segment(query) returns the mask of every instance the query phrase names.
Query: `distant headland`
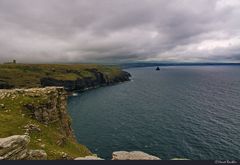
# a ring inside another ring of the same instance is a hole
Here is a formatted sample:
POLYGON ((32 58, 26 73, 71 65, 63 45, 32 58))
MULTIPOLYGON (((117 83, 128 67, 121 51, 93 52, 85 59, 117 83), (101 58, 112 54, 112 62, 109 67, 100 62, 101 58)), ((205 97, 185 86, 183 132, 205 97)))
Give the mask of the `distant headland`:
POLYGON ((117 66, 110 66, 94 64, 17 64, 15 59, 13 62, 0 65, 0 89, 23 88, 45 87, 50 86, 57 86, 64 87, 68 91, 82 91, 93 88, 115 84, 120 82, 129 81, 131 76, 128 72, 121 70, 121 68, 117 66))

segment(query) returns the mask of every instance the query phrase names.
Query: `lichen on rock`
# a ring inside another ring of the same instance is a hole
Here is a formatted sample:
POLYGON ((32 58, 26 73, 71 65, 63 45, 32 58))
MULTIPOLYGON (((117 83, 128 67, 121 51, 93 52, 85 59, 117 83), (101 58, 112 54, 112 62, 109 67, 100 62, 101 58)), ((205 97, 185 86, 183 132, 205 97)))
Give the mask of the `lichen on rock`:
POLYGON ((0 138, 0 160, 19 160, 23 159, 27 157, 27 151, 28 153, 27 146, 30 141, 30 137, 25 135, 15 135, 5 138, 0 138))
POLYGON ((28 152, 28 156, 27 159, 32 160, 46 160, 47 158, 47 153, 43 150, 31 150, 28 152))

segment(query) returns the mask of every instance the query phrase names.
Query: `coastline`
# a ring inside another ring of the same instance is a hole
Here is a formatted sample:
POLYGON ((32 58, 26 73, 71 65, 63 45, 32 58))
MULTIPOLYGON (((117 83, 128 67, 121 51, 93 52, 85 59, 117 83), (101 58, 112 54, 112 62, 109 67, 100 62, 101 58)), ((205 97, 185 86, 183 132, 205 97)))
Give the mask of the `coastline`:
MULTIPOLYGON (((3 72, 7 69, 9 73, 7 74, 0 74, 0 89, 0 103, 1 124, 0 129, 1 134, 0 139, 0 160, 20 160, 24 159, 29 160, 54 160, 59 159, 72 160, 78 157, 94 156, 87 147, 78 143, 71 126, 71 119, 67 111, 67 97, 74 92, 83 92, 105 86, 114 85, 125 81, 129 81, 130 74, 124 71, 114 68, 108 68, 109 72, 104 72, 93 69, 85 68, 83 71, 80 64, 80 71, 76 70, 72 70, 69 72, 75 72, 76 80, 69 79, 67 74, 63 74, 64 78, 62 80, 52 79, 56 83, 42 82, 42 78, 33 81, 41 81, 40 86, 34 82, 33 87, 23 81, 28 81, 28 74, 24 73, 19 81, 25 85, 20 87, 14 76, 11 72, 14 71, 20 67, 19 74, 21 71, 22 67, 30 71, 33 69, 35 74, 36 66, 39 67, 38 65, 0 65, 0 71, 3 72), (93 77, 88 77, 78 78, 79 74, 87 71, 91 74, 93 70, 93 77), (11 84, 3 80, 7 76, 12 80, 11 84), (109 76, 113 72, 117 72, 111 78, 109 76), (11 145, 12 143, 16 143, 17 147, 11 145)), ((57 68, 56 65, 50 65, 51 69, 53 67, 57 68)), ((64 66, 64 70, 69 70, 64 66)), ((45 73, 48 70, 44 70, 45 73)))

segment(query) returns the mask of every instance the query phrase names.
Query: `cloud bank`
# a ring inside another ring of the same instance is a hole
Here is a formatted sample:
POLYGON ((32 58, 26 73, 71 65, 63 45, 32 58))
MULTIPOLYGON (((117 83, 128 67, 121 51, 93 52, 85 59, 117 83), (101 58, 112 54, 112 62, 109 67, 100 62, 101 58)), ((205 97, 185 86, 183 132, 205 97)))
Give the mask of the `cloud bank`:
POLYGON ((20 62, 31 62, 35 63, 52 62, 116 62, 139 61, 204 62, 240 62, 240 0, 234 0, 140 0, 35 0, 0 0, 0 61, 5 62, 14 59, 20 62))

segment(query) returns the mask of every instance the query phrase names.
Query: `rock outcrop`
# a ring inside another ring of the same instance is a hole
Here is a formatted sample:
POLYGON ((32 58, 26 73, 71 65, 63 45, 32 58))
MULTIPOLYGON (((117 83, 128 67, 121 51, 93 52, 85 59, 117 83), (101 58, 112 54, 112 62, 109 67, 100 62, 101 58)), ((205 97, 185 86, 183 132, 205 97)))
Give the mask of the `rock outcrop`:
MULTIPOLYGON (((67 112, 67 94, 63 87, 48 87, 44 88, 40 88, 22 89, 4 90, 0 90, 0 97, 2 98, 6 97, 15 100, 13 99, 20 95, 27 96, 34 98, 41 98, 41 102, 37 104, 31 103, 33 104, 26 104, 25 107, 28 111, 27 110, 28 115, 30 115, 35 119, 42 123, 47 124, 51 123, 60 122, 62 127, 60 131, 62 131, 63 136, 67 137, 72 136, 73 136, 73 132, 71 126, 70 118, 67 112)), ((37 126, 31 125, 27 125, 29 126, 25 126, 28 132, 29 131, 41 131, 37 126)))
POLYGON ((113 152, 112 156, 112 160, 159 160, 161 159, 155 156, 151 155, 150 155, 146 153, 139 151, 134 151, 130 152, 124 151, 116 151, 118 152, 113 152))
POLYGON ((181 160, 188 160, 190 159, 182 158, 174 158, 170 160, 178 160, 176 161, 181 160))
POLYGON ((28 145, 30 141, 30 137, 26 135, 15 135, 13 136, 12 136, 4 138, 0 138, 0 160, 46 160, 47 158, 47 153, 43 150, 30 150, 28 149, 28 145))
POLYGON ((105 160, 96 156, 87 156, 85 157, 80 157, 73 159, 76 160, 105 160))
POLYGON ((27 146, 30 141, 30 137, 25 135, 16 135, 5 138, 0 138, 0 160, 20 160, 26 158, 28 154, 27 146))
MULTIPOLYGON (((63 135, 67 137, 69 136, 73 136, 71 125, 70 118, 67 112, 67 94, 63 87, 47 87, 45 88, 39 88, 23 89, 1 90, 0 91, 0 98, 5 98, 5 97, 9 98, 13 100, 18 96, 28 96, 34 98, 40 98, 42 102, 41 102, 37 104, 31 103, 33 104, 26 104, 25 107, 28 110, 27 113, 40 122, 46 124, 58 122, 61 122, 61 126, 62 128, 61 130, 63 135)), ((30 131, 34 129, 37 131, 37 128, 33 126, 29 126, 33 128, 29 128, 30 131)))
POLYGON ((47 158, 47 153, 43 150, 30 150, 28 153, 27 159, 30 160, 46 160, 47 158))

